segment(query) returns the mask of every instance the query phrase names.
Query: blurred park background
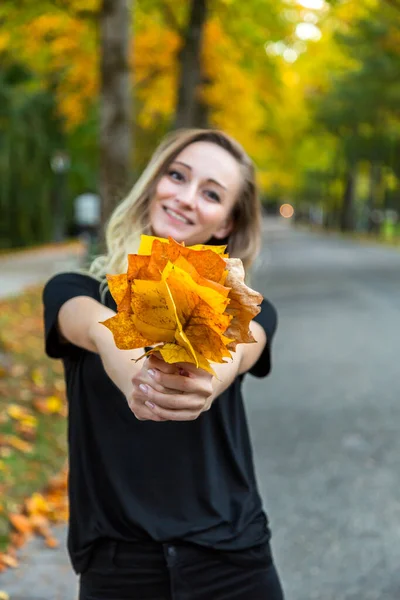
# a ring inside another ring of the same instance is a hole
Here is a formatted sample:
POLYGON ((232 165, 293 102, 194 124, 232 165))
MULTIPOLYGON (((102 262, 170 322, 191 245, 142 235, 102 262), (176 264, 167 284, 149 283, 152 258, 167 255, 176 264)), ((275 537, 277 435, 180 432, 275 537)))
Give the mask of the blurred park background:
POLYGON ((21 247, 71 237, 78 229, 75 199, 85 193, 101 194, 103 221, 140 172, 160 138, 172 128, 182 126, 218 126, 239 139, 257 163, 263 201, 269 212, 276 212, 285 201, 296 207, 296 219, 346 231, 369 232, 390 238, 399 236, 400 178, 400 4, 399 0, 252 0, 245 3, 234 0, 140 0, 135 2, 90 0, 2 1, 0 8, 0 236, 2 248, 21 247))
POLYGON ((53 273, 80 265, 88 249, 96 251, 100 228, 140 173, 161 137, 175 127, 219 127, 238 139, 256 162, 264 214, 264 246, 255 268, 255 286, 275 303, 281 320, 274 348, 274 371, 266 382, 247 381, 251 398, 248 407, 261 489, 273 525, 275 554, 289 600, 396 600, 400 597, 399 406, 400 384, 398 380, 400 283, 400 121, 400 0, 44 0, 1 0, 0 11, 0 573, 0 588, 14 600, 75 600, 74 582, 65 552, 65 528, 52 530, 50 524, 66 520, 66 406, 61 365, 43 356, 41 285, 53 273), (44 539, 25 544, 34 531, 44 539))

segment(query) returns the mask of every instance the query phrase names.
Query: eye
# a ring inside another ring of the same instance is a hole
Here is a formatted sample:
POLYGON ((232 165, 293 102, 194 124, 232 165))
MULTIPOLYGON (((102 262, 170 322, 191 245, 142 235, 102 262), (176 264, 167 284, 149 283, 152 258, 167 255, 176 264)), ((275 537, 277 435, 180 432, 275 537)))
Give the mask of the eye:
POLYGON ((173 179, 179 181, 184 181, 184 177, 182 173, 181 173, 175 169, 171 169, 168 171, 168 175, 173 179))
POLYGON ((206 192, 207 197, 214 201, 219 202, 221 202, 221 198, 220 198, 219 194, 212 190, 206 190, 205 194, 206 192))

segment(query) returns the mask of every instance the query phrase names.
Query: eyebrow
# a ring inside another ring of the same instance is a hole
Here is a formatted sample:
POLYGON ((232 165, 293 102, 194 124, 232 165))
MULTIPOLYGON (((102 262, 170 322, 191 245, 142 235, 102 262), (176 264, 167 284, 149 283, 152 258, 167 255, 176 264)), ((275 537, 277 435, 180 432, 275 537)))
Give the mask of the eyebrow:
MULTIPOLYGON (((189 165, 181 161, 176 160, 172 162, 174 163, 172 164, 179 164, 187 168, 191 171, 192 171, 192 167, 189 165)), ((227 188, 223 185, 214 179, 212 178, 208 178, 207 181, 214 183, 225 190, 227 190, 227 188)))

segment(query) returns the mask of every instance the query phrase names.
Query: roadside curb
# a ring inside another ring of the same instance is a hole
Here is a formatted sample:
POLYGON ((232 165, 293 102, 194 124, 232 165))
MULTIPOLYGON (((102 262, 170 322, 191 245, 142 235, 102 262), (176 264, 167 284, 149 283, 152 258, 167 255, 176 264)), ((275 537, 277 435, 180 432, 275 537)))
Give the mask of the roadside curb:
POLYGON ((3 253, 0 252, 0 262, 18 260, 27 257, 33 257, 38 258, 49 255, 50 253, 57 256, 65 254, 79 256, 85 252, 85 248, 83 243, 79 241, 71 241, 73 242, 62 243, 46 244, 41 246, 24 248, 6 251, 3 253))

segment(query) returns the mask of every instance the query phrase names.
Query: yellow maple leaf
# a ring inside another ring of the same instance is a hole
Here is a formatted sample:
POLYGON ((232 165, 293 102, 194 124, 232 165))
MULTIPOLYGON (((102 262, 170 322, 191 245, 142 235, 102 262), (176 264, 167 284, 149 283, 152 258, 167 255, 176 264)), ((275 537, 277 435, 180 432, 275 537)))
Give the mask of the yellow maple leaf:
POLYGON ((139 332, 146 336, 154 342, 169 342, 173 341, 176 327, 176 320, 174 314, 174 310, 169 298, 167 287, 164 280, 160 282, 136 280, 132 286, 133 294, 132 301, 133 321, 139 332))
POLYGON ((36 429, 37 427, 37 418, 33 415, 29 414, 25 416, 20 420, 21 425, 27 428, 28 429, 36 429))
POLYGON ((32 416, 27 409, 24 408, 16 404, 12 404, 7 407, 7 413, 12 419, 20 421, 27 419, 32 416))
POLYGON ((34 493, 31 497, 27 499, 25 503, 27 511, 30 516, 35 515, 47 515, 50 509, 48 503, 42 494, 34 493))
POLYGON ((168 239, 147 235, 141 235, 141 238, 139 247, 138 251, 138 255, 145 255, 150 256, 152 252, 152 249, 153 243, 156 239, 157 240, 162 243, 168 243, 168 239))
POLYGON ((33 369, 31 373, 31 377, 34 384, 39 387, 43 387, 45 383, 44 378, 42 371, 39 370, 41 369, 33 369))
POLYGON ((45 414, 62 414, 64 411, 64 403, 62 399, 57 396, 53 395, 45 398, 38 398, 33 401, 34 406, 40 413, 45 414))
MULTIPOLYGON (((183 363, 192 362, 191 357, 186 348, 177 344, 164 344, 163 346, 156 349, 161 355, 165 362, 172 363, 183 363)), ((196 353, 196 357, 198 365, 198 367, 203 369, 215 376, 215 372, 212 368, 207 359, 206 359, 200 354, 196 353)))

